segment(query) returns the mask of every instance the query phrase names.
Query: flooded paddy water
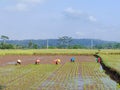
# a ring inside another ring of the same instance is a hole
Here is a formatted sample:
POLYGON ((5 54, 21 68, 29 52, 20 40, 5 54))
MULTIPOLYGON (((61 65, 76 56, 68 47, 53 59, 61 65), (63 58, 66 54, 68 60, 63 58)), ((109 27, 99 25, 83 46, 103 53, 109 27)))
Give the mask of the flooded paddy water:
POLYGON ((1 75, 0 76, 0 80, 4 79, 4 83, 2 83, 0 83, 1 86, 8 86, 4 84, 5 83, 8 84, 9 82, 13 83, 8 85, 10 86, 0 89, 3 90, 15 90, 16 86, 17 88, 18 86, 19 90, 118 90, 120 89, 116 87, 117 83, 110 79, 110 77, 103 72, 101 72, 99 64, 95 62, 94 57, 92 56, 78 56, 80 55, 75 56, 75 62, 70 62, 70 58, 74 56, 62 55, 37 55, 33 56, 2 56, 0 59, 0 66, 1 64, 0 71, 1 75), (54 58, 55 60, 56 58, 60 58, 61 62, 61 64, 59 65, 55 65, 53 62, 54 58), (41 60, 41 61, 40 65, 34 65, 34 62, 36 58, 40 58, 41 60), (18 58, 22 60, 22 64, 21 66, 17 65, 19 66, 14 65, 18 58), (4 76, 5 74, 10 76, 4 76), (20 83, 25 83, 23 84, 18 84, 20 83))

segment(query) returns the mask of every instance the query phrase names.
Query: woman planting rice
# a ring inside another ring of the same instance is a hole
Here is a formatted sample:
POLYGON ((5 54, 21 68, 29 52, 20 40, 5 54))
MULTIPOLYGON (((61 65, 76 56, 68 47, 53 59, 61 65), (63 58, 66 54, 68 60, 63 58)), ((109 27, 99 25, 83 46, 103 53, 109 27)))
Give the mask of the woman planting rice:
POLYGON ((57 65, 61 63, 61 60, 59 59, 55 59, 54 61, 56 65, 57 65))
POLYGON ((35 62, 35 64, 39 64, 40 63, 40 59, 37 59, 35 62))
POLYGON ((21 60, 19 58, 17 61, 18 62, 16 63, 21 65, 21 60))
POLYGON ((71 62, 75 62, 75 58, 73 56, 70 60, 71 62))

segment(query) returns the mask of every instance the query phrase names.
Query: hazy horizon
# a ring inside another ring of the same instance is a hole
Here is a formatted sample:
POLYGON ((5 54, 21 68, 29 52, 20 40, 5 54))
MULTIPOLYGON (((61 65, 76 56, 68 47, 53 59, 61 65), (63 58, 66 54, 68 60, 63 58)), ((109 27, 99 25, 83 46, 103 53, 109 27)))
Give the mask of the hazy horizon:
MULTIPOLYGON (((6 40, 7 41, 11 40, 12 41, 16 41, 17 40, 17 41, 30 40, 53 40, 51 39, 55 40, 53 39, 60 39, 58 38, 50 38, 46 39, 10 39, 6 40)), ((113 42, 118 42, 119 44, 119 41, 107 40, 100 39, 88 38, 71 38, 74 39, 78 39, 82 40, 82 39, 95 40, 106 41, 110 42, 108 41, 113 42)), ((3 39, 0 40, 1 42, 2 40, 3 39)))

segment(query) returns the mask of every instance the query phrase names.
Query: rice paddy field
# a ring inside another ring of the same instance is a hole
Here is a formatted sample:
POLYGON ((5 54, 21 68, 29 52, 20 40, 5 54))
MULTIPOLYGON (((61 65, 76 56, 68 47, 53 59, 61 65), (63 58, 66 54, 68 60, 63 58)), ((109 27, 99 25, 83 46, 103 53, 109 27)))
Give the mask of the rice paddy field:
POLYGON ((84 49, 28 49, 20 50, 22 49, 18 49, 14 50, 0 50, 0 55, 44 55, 48 54, 53 55, 57 54, 61 55, 59 54, 65 55, 63 54, 72 55, 70 54, 75 55, 81 55, 79 54, 84 55, 84 54, 87 55, 91 55, 98 51, 98 50, 84 49))
POLYGON ((101 56, 103 59, 105 64, 110 67, 114 68, 116 70, 118 70, 116 71, 120 73, 120 55, 101 55, 101 56))
MULTIPOLYGON (((97 50, 89 50, 73 49, 75 50, 68 49, 70 50, 62 49, 64 50, 56 49, 44 49, 42 50, 0 50, 0 90, 120 90, 120 89, 117 83, 110 78, 108 74, 107 76, 102 69, 99 63, 96 63, 95 57, 92 55, 99 51, 97 50), (61 62, 58 66, 52 61, 58 58, 62 61, 61 62), (39 59, 41 60, 39 65, 35 65, 34 63, 37 58, 41 58, 39 59), (21 59, 22 63, 22 65, 15 65, 17 60, 17 59, 21 59), (70 57, 75 57, 75 62, 70 62, 70 57)), ((101 50, 100 53, 105 63, 106 64, 114 68, 120 73, 119 68, 120 58, 119 51, 109 50, 101 50), (115 54, 115 55, 112 54, 116 53, 115 54)))

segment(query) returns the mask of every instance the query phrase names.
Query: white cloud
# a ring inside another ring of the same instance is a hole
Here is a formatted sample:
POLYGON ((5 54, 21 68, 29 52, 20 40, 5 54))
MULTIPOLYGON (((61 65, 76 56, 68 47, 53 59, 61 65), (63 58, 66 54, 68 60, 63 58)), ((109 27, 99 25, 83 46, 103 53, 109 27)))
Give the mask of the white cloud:
POLYGON ((89 20, 94 22, 98 20, 93 16, 89 16, 89 20))
POLYGON ((17 4, 13 6, 9 6, 5 7, 6 10, 13 11, 26 11, 28 9, 28 5, 23 3, 17 3, 17 4))
POLYGON ((75 35, 79 36, 77 37, 82 37, 86 35, 82 32, 75 32, 75 35))
POLYGON ((27 10, 28 7, 27 4, 18 3, 15 8, 17 8, 15 9, 19 11, 23 11, 27 10))
POLYGON ((80 14, 80 12, 76 10, 72 9, 74 8, 68 7, 70 8, 66 8, 64 11, 68 13, 74 14, 77 13, 75 14, 80 14))
POLYGON ((10 5, 4 7, 6 8, 3 8, 9 11, 26 11, 30 8, 36 6, 36 5, 41 3, 45 1, 46 0, 19 0, 17 1, 13 0, 13 2, 16 2, 10 5))
POLYGON ((64 13, 68 16, 74 17, 78 17, 82 15, 82 12, 76 10, 70 7, 68 9, 67 7, 64 11, 64 13))
POLYGON ((72 19, 76 18, 74 19, 80 19, 81 20, 94 22, 98 20, 94 17, 95 16, 90 15, 87 13, 83 12, 79 10, 74 9, 70 7, 68 9, 67 7, 64 11, 64 15, 70 18, 74 18, 72 19))
POLYGON ((46 0, 22 0, 18 2, 29 3, 36 4, 37 3, 41 3, 46 0))

